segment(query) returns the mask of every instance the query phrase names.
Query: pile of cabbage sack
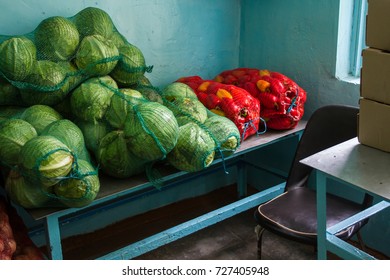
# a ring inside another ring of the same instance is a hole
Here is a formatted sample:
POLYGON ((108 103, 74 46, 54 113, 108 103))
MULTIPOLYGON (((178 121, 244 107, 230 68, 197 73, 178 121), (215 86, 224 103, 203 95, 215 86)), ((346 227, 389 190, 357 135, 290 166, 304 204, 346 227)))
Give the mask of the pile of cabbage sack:
POLYGON ((111 177, 124 179, 151 169, 156 162, 168 164, 182 171, 193 172, 201 170, 209 166, 215 158, 229 156, 236 150, 240 143, 240 135, 236 126, 229 119, 214 114, 207 110, 190 87, 182 83, 175 82, 160 90, 152 85, 144 74, 152 71, 152 67, 146 65, 144 56, 140 49, 126 40, 117 30, 108 14, 99 8, 88 7, 69 18, 56 16, 45 19, 30 33, 18 36, 0 36, 0 162, 7 193, 14 202, 26 208, 55 207, 83 207, 91 203, 98 195, 100 188, 99 176, 101 172, 111 177))

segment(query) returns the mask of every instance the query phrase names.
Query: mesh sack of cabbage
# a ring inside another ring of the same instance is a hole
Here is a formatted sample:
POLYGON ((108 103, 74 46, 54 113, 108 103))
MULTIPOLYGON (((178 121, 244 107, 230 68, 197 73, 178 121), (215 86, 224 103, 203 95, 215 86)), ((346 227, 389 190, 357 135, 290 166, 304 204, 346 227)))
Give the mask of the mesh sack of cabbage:
MULTIPOLYGON (((164 158, 176 143, 178 126, 172 112, 160 103, 150 101, 151 97, 154 101, 157 97, 162 98, 156 93, 152 96, 152 85, 145 97, 140 91, 136 90, 141 84, 134 85, 133 88, 127 87, 120 87, 110 75, 105 76, 89 78, 74 89, 69 99, 70 114, 83 133, 85 138, 86 146, 94 156, 102 172, 112 177, 127 178, 144 171, 147 163, 164 158)), ((143 76, 141 80, 143 84, 150 84, 149 80, 143 76)))
POLYGON ((221 157, 223 158, 232 154, 238 147, 240 143, 240 134, 235 124, 226 118, 212 113, 200 102, 192 89, 184 83, 174 82, 165 87, 162 91, 162 95, 164 103, 174 114, 177 120, 179 126, 178 139, 177 144, 167 156, 167 162, 176 168, 183 171, 192 172, 199 171, 209 166, 215 158, 221 157))
POLYGON ((109 14, 97 7, 87 7, 71 17, 54 16, 43 19, 32 32, 26 34, 11 36, 0 36, 0 90, 0 105, 21 105, 28 106, 38 104, 54 106, 61 102, 68 94, 74 88, 87 78, 98 76, 110 75, 119 83, 126 86, 134 85, 143 74, 152 70, 152 66, 146 66, 143 54, 139 48, 130 43, 126 39, 116 28, 109 14))
POLYGON ((12 116, 0 122, 0 149, 1 165, 7 169, 5 188, 10 197, 15 203, 27 208, 56 207, 82 207, 91 203, 97 196, 100 186, 97 169, 93 166, 86 148, 81 130, 72 122, 63 118, 53 109, 45 105, 35 105, 25 109, 22 114, 12 116))

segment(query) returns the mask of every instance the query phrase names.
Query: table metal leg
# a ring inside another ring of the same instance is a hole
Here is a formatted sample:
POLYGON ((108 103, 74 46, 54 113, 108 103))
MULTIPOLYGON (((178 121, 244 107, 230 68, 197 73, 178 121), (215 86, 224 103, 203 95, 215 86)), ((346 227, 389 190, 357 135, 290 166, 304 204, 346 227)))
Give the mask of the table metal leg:
POLYGON ((241 198, 246 197, 247 195, 247 167, 245 162, 244 161, 240 161, 237 165, 237 183, 238 197, 241 198))
POLYGON ((317 248, 318 246, 317 258, 320 260, 327 260, 326 239, 326 175, 318 170, 316 172, 316 182, 317 188, 316 192, 317 198, 317 248))
POLYGON ((59 221, 57 216, 47 216, 46 219, 45 227, 46 227, 45 231, 46 235, 46 242, 49 256, 48 257, 53 260, 61 260, 63 259, 62 250, 61 238, 59 225, 59 221))
POLYGON ((387 208, 390 207, 390 202, 382 201, 348 218, 343 221, 332 226, 327 229, 327 246, 328 250, 332 252, 345 259, 362 259, 366 260, 375 259, 374 257, 346 242, 340 239, 335 236, 338 232, 360 221, 370 217, 387 208))

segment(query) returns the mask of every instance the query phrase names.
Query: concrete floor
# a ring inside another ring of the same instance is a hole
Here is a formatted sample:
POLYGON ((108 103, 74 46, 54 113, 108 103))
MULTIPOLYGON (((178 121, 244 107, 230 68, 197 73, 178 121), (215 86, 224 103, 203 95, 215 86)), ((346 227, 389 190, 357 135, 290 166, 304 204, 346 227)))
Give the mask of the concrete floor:
MULTIPOLYGON (((183 201, 136 216, 98 231, 88 234, 73 237, 63 240, 63 249, 64 259, 93 259, 111 250, 136 241, 173 226, 234 201, 236 197, 235 186, 216 191, 200 197, 183 201)), ((136 258, 142 260, 174 260, 257 260, 257 238, 254 230, 256 225, 253 215, 255 209, 251 209, 164 246, 147 253, 136 258)), ((263 236, 263 259, 294 260, 306 260, 315 259, 316 255, 313 248, 280 238, 269 232, 265 232, 263 236)))
MULTIPOLYGON (((152 259, 159 260, 253 260, 257 259, 257 241, 255 231, 254 231, 256 224, 253 217, 253 209, 245 212, 212 226, 150 252, 136 258, 140 260, 150 260, 152 259)), ((262 259, 283 260, 307 260, 316 259, 316 254, 313 247, 301 244, 281 238, 269 232, 265 232, 263 236, 263 246, 262 259)))
MULTIPOLYGON (((245 212, 207 228, 181 239, 135 258, 139 260, 257 260, 257 238, 254 230, 256 225, 253 216, 253 209, 245 212)), ((266 230, 263 235, 262 256, 262 260, 316 260, 317 256, 314 247, 282 238, 266 230)), ((377 251, 367 248, 367 252, 378 259, 385 260, 389 260, 389 257, 377 251)), ((339 259, 338 256, 328 253, 328 259, 339 259)), ((351 241, 357 247, 356 242, 351 241)))

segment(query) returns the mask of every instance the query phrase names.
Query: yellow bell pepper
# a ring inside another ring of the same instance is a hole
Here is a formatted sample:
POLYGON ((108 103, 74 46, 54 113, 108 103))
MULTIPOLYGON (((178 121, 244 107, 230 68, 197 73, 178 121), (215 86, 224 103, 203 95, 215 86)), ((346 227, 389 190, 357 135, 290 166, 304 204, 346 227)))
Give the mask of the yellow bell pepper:
POLYGON ((257 88, 262 92, 270 91, 269 90, 271 84, 267 81, 263 80, 258 80, 256 83, 257 88))
POLYGON ((198 91, 206 92, 208 87, 210 84, 210 83, 211 82, 207 81, 202 83, 198 86, 198 91))
POLYGON ((231 94, 232 93, 230 93, 226 90, 221 88, 219 89, 218 89, 216 93, 217 97, 221 99, 223 98, 227 98, 231 99, 233 98, 231 94))

